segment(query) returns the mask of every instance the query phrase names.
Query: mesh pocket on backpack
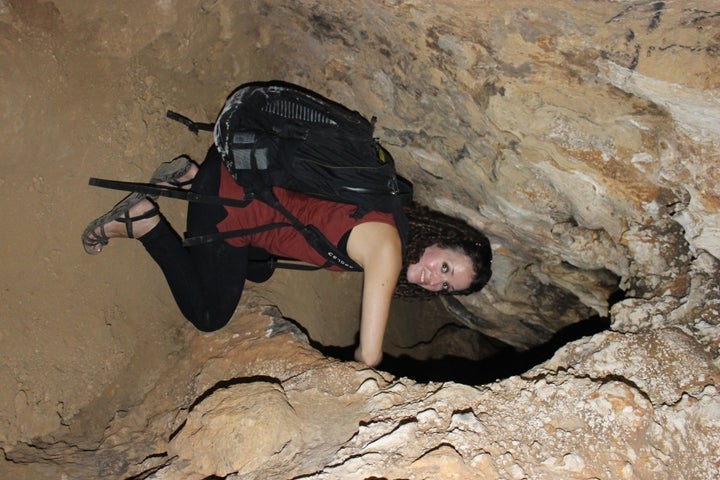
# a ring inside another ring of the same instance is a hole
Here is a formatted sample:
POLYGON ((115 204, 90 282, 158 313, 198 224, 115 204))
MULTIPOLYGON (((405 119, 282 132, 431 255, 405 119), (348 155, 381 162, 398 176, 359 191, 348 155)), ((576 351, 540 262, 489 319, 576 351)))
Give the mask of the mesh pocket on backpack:
POLYGON ((232 152, 234 167, 238 170, 248 170, 253 168, 252 161, 253 149, 257 165, 258 170, 268 170, 268 148, 256 148, 256 135, 251 132, 235 132, 230 147, 232 152))

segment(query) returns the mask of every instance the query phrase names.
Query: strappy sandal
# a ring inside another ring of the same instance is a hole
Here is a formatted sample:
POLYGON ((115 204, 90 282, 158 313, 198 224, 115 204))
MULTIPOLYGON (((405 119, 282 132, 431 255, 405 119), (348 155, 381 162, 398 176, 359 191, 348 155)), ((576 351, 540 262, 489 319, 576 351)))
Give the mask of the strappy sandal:
POLYGON ((101 252, 94 249, 99 245, 106 246, 109 242, 109 238, 105 232, 105 226, 112 221, 117 221, 125 224, 126 233, 128 238, 134 238, 132 224, 136 221, 149 218, 159 214, 157 206, 153 204, 153 207, 147 211, 135 217, 130 217, 129 213, 129 209, 147 197, 143 194, 139 193, 131 193, 117 204, 107 213, 88 224, 81 237, 82 242, 85 252, 91 255, 95 255, 101 252), (99 233, 95 232, 99 227, 99 233))
POLYGON ((180 188, 192 184, 193 179, 182 181, 177 180, 188 172, 193 165, 193 161, 186 155, 181 155, 168 162, 161 163, 153 174, 150 180, 150 184, 167 183, 175 187, 180 188))

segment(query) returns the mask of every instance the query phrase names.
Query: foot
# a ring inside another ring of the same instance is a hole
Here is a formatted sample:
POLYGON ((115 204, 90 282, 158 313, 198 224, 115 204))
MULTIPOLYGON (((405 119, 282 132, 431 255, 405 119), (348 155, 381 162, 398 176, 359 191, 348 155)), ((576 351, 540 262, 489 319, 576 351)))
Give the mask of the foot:
POLYGON ((190 189, 193 180, 199 169, 199 167, 188 156, 182 155, 170 161, 162 163, 155 171, 151 178, 150 183, 160 186, 168 187, 181 188, 186 190, 190 189))
POLYGON ((155 227, 160 221, 159 212, 155 204, 147 198, 142 197, 138 194, 131 194, 115 206, 111 211, 92 222, 88 226, 82 236, 82 240, 85 251, 92 255, 99 254, 108 243, 110 238, 140 238, 155 227))
POLYGON ((105 224, 105 233, 108 238, 134 238, 139 239, 157 225, 160 219, 156 206, 149 199, 145 198, 138 203, 132 206, 126 211, 129 218, 131 227, 128 230, 125 219, 112 220, 105 224))

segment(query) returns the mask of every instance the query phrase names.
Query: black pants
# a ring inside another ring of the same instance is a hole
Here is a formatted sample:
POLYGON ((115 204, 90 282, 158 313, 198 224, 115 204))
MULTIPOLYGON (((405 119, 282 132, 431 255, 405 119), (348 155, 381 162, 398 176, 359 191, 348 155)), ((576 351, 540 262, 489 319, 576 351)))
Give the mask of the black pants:
MULTIPOLYGON (((233 247, 222 241, 190 247, 183 247, 181 239, 166 220, 161 216, 160 223, 140 239, 145 248, 161 269, 179 308, 185 317, 198 329, 207 332, 216 330, 226 325, 234 313, 241 296, 248 271, 248 263, 251 247, 233 247)), ((188 236, 217 232, 216 224, 227 215, 223 206, 197 203, 190 203, 188 207, 187 226, 188 236)), ((193 182, 192 190, 200 194, 217 195, 219 189, 221 161, 218 151, 212 147, 193 182)))

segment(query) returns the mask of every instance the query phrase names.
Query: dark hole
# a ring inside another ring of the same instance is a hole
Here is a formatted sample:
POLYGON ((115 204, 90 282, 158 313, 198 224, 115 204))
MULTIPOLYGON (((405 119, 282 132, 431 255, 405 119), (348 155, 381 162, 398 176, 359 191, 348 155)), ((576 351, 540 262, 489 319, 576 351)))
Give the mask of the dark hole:
POLYGON ((593 317, 581 322, 571 325, 556 333, 549 342, 526 351, 521 352, 512 347, 497 340, 486 337, 489 343, 495 345, 496 351, 482 360, 472 360, 464 358, 448 356, 439 359, 417 360, 405 355, 398 357, 385 357, 380 368, 396 376, 404 376, 420 382, 444 382, 451 381, 471 385, 478 385, 492 382, 498 379, 518 375, 551 358, 560 347, 572 341, 607 330, 610 323, 609 318, 593 317))
MULTIPOLYGON (((477 345, 479 358, 470 358, 454 355, 434 355, 434 358, 418 359, 411 354, 394 354, 386 352, 378 369, 388 372, 397 377, 406 377, 422 383, 433 382, 453 382, 471 385, 478 385, 492 382, 498 379, 520 374, 549 359, 561 347, 569 342, 607 330, 610 324, 610 318, 594 316, 583 321, 571 325, 555 333, 550 340, 543 344, 525 351, 521 351, 499 340, 476 331, 472 331, 472 340, 477 345)), ((325 346, 311 341, 311 344, 325 355, 347 361, 353 360, 355 346, 325 346)), ((428 308, 427 304, 421 303, 413 308, 428 308)))

